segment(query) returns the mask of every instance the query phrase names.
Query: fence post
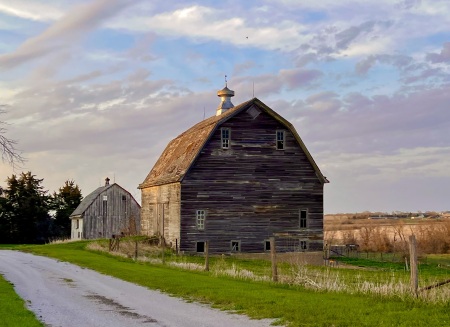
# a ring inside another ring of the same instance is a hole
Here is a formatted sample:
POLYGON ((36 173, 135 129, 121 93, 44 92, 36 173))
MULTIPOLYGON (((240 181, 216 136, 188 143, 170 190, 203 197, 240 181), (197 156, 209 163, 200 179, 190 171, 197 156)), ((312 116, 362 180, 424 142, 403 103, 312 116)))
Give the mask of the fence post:
POLYGON ((109 240, 109 252, 111 252, 112 248, 112 244, 113 240, 111 237, 109 240))
POLYGON ((138 242, 136 239, 135 244, 135 249, 134 256, 134 260, 137 261, 138 255, 138 242))
POLYGON ((411 284, 411 289, 413 293, 413 295, 417 297, 418 287, 418 272, 417 251, 417 247, 415 235, 414 234, 409 236, 409 240, 410 260, 411 284))
POLYGON ((209 271, 209 241, 205 241, 205 271, 209 271))
POLYGON ((271 254, 272 270, 272 280, 277 283, 278 279, 277 265, 276 258, 276 252, 275 241, 275 237, 271 237, 270 240, 270 250, 271 254))
POLYGON ((163 235, 161 238, 162 254, 162 263, 164 266, 165 262, 165 239, 163 235))

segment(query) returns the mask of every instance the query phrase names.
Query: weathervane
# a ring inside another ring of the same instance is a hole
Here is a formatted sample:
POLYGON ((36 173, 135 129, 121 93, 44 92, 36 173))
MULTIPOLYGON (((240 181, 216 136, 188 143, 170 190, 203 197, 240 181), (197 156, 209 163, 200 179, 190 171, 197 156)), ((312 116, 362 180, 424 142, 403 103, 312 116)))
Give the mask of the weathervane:
POLYGON ((225 82, 227 88, 227 75, 225 75, 225 82))

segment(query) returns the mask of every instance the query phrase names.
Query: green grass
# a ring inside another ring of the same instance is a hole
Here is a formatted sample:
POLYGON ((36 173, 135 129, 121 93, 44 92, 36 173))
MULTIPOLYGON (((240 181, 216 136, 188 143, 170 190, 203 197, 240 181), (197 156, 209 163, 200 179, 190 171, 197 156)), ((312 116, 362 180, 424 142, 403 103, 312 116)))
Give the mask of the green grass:
POLYGON ((77 242, 64 244, 22 247, 23 250, 68 261, 128 281, 190 300, 211 304, 214 307, 246 314, 253 318, 268 318, 277 319, 278 323, 294 326, 450 326, 450 303, 432 304, 412 299, 402 299, 328 292, 317 292, 299 287, 263 282, 253 282, 224 277, 214 277, 211 273, 182 270, 165 266, 136 263, 129 259, 114 257, 107 254, 83 250, 87 242, 77 242))
MULTIPOLYGON (((418 268, 420 279, 420 283, 424 286, 437 281, 450 279, 450 255, 428 255, 426 258, 419 260, 419 264, 418 268)), ((337 260, 343 263, 359 267, 375 269, 378 272, 370 272, 369 274, 373 276, 378 273, 383 275, 383 271, 387 275, 395 272, 396 276, 405 280, 409 278, 410 272, 406 270, 405 263, 397 262, 382 261, 370 259, 345 257, 339 257, 337 260)))
POLYGON ((3 249, 14 249, 19 247, 22 245, 14 244, 0 244, 0 250, 3 249))
POLYGON ((41 327, 45 325, 38 321, 32 312, 26 309, 24 302, 15 292, 13 286, 0 275, 0 325, 6 327, 41 327))

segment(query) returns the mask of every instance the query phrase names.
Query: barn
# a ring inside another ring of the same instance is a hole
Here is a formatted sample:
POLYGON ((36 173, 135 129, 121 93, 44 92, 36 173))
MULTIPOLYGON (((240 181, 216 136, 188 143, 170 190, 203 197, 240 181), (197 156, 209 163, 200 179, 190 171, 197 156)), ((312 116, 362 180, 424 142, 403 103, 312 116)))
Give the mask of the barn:
POLYGON ((84 198, 79 205, 70 216, 71 222, 71 239, 83 239, 110 238, 114 235, 129 234, 137 235, 140 231, 140 206, 130 193, 116 183, 110 184, 110 178, 105 178, 105 185, 98 188, 84 198))
POLYGON ((163 236, 167 244, 189 253, 203 252, 207 240, 210 253, 251 252, 262 252, 270 250, 269 238, 275 235, 277 251, 310 251, 323 250, 323 189, 328 180, 322 174, 294 127, 286 120, 258 99, 254 98, 234 107, 230 99, 235 93, 226 86, 217 93, 222 100, 216 111, 216 115, 200 122, 171 141, 145 179, 138 187, 141 191, 141 234, 163 236))

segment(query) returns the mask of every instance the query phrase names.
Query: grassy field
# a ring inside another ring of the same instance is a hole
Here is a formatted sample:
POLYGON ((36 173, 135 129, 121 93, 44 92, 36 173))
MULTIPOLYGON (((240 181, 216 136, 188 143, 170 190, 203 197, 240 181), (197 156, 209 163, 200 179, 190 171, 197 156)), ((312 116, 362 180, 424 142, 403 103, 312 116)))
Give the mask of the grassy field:
POLYGON ((25 307, 24 301, 14 292, 13 286, 0 275, 0 325, 6 327, 40 327, 45 326, 38 321, 32 312, 28 311, 25 307))
MULTIPOLYGON (((432 303, 407 296, 402 297, 370 294, 342 292, 329 289, 308 289, 300 283, 275 284, 267 281, 253 281, 248 279, 238 278, 197 270, 187 270, 165 265, 136 261, 122 257, 115 257, 105 253, 85 250, 87 242, 75 242, 75 243, 22 247, 23 250, 52 257, 77 264, 128 281, 190 300, 210 304, 214 307, 240 313, 244 313, 253 318, 275 318, 278 324, 293 326, 450 326, 450 301, 432 303)), ((267 263, 249 260, 240 261, 234 257, 233 266, 240 265, 249 269, 253 267, 262 274, 267 268, 267 263)), ((335 270, 345 278, 353 274, 365 278, 371 274, 370 270, 349 271, 335 270)), ((227 259, 215 258, 214 265, 225 265, 227 259)), ((325 274, 336 271, 332 269, 318 268, 315 271, 325 274)), ((295 278, 310 278, 298 271, 295 278)), ((388 274, 392 272, 382 270, 375 273, 388 274)), ((193 261, 198 260, 201 264, 201 258, 193 257, 193 261)), ((286 266, 285 270, 293 269, 286 266)))

